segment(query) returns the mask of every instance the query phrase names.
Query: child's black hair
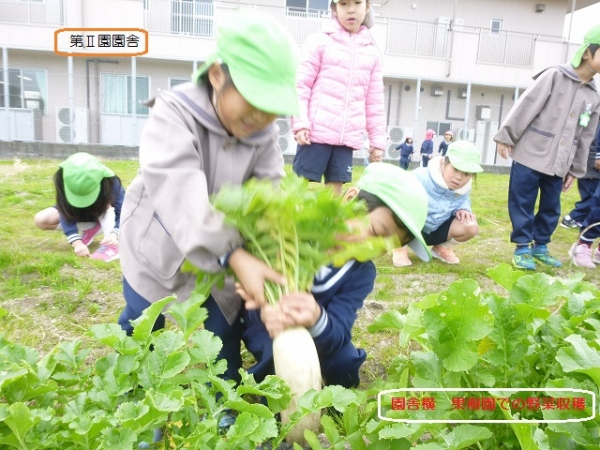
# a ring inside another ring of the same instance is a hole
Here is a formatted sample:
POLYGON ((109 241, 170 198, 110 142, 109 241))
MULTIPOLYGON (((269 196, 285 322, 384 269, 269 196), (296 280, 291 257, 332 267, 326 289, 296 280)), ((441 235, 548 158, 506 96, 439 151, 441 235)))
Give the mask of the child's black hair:
POLYGON ((71 205, 67 200, 64 188, 63 169, 60 167, 54 176, 54 181, 56 193, 56 205, 57 209, 66 220, 74 222, 84 222, 97 220, 105 214, 107 210, 117 199, 112 197, 115 190, 115 184, 121 185, 121 179, 117 176, 103 178, 100 184, 100 192, 95 202, 90 206, 83 208, 78 208, 71 205))
POLYGON ((600 44, 589 44, 588 48, 590 51, 592 59, 593 58, 595 54, 596 51, 600 48, 600 44))
MULTIPOLYGON (((367 206, 367 210, 370 212, 374 210, 379 207, 390 207, 377 196, 366 191, 361 189, 357 195, 357 199, 363 200, 367 206)), ((392 211, 393 220, 399 229, 406 230, 407 234, 406 242, 401 242, 402 246, 414 238, 414 236, 410 230, 406 226, 400 218, 392 211)))

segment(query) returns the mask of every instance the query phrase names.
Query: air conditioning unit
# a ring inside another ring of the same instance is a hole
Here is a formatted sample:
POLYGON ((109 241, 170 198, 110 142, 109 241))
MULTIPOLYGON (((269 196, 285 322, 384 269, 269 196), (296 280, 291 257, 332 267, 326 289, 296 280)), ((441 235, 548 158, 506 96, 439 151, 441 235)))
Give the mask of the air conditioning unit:
POLYGON ((431 95, 434 96, 442 96, 444 93, 443 87, 439 85, 433 85, 431 88, 431 95))
POLYGON ((465 140, 470 142, 474 142, 475 140, 475 129, 459 129, 457 134, 458 140, 465 140))
POLYGON ((88 143, 88 110, 85 108, 75 108, 71 109, 67 107, 56 107, 56 140, 60 143, 88 143))
POLYGON ((292 130, 291 121, 287 118, 283 117, 276 120, 276 124, 279 129, 279 143, 280 149, 283 154, 287 154, 292 155, 296 154, 296 150, 297 146, 292 130))
POLYGON ((413 137, 413 132, 412 128, 408 127, 398 126, 388 126, 388 133, 389 141, 384 157, 386 159, 399 159, 400 155, 400 151, 395 149, 398 145, 404 142, 407 137, 413 137))

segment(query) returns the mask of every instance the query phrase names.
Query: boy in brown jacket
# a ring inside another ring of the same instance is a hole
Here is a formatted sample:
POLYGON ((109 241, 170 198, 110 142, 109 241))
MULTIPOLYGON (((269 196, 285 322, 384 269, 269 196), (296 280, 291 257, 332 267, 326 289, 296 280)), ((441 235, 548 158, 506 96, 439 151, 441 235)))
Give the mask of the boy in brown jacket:
MULTIPOLYGON (((140 145, 140 171, 127 190, 121 216, 120 253, 123 276, 123 288, 126 305, 118 322, 129 334, 134 330, 130 321, 139 317, 150 304, 174 293, 180 302, 186 300, 195 284, 195 276, 180 270, 185 259, 207 272, 216 272, 229 265, 246 291, 260 302, 264 302, 264 280, 269 279, 282 284, 282 277, 243 249, 243 241, 238 231, 224 223, 223 216, 210 205, 209 197, 225 183, 240 184, 253 177, 269 178, 276 184, 284 174, 283 159, 278 143, 278 131, 274 122, 278 115, 293 115, 298 113, 296 90, 296 46, 289 34, 272 18, 247 15, 232 15, 230 23, 219 28, 216 53, 205 62, 191 82, 161 92, 150 102, 151 114, 143 132, 140 145)), ((238 323, 242 299, 235 293, 232 280, 223 290, 214 290, 204 305, 210 314, 204 326, 221 338, 224 346, 219 357, 229 360, 240 359, 241 332, 238 323)), ((165 327, 165 317, 160 315, 154 329, 165 327)), ((237 379, 239 375, 234 369, 226 373, 227 377, 237 379)))
POLYGON ((560 218, 560 194, 571 186, 574 179, 585 175, 588 152, 597 126, 600 109, 600 98, 593 78, 600 70, 600 24, 586 34, 584 41, 571 63, 548 68, 534 77, 535 81, 518 100, 511 110, 494 138, 498 153, 505 158, 512 157, 508 199, 508 208, 512 226, 511 241, 516 244, 513 260, 515 267, 532 270, 536 268, 536 260, 554 267, 561 267, 561 262, 549 253, 547 246, 560 218), (539 209, 534 215, 535 204, 540 190, 539 209))

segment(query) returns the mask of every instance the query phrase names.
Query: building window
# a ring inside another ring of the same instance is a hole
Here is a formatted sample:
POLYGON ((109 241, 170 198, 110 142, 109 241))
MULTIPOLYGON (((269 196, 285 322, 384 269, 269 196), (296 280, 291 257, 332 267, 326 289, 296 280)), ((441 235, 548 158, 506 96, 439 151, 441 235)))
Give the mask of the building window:
MULTIPOLYGON (((132 80, 131 76, 118 74, 102 74, 102 81, 103 103, 102 113, 113 114, 131 115, 133 110, 132 105, 132 92, 131 88, 132 80)), ((138 76, 136 79, 136 115, 149 115, 149 108, 142 103, 148 99, 150 90, 150 78, 145 76, 138 76)))
POLYGON ((169 88, 172 88, 180 84, 190 81, 190 79, 188 78, 169 78, 169 88))
POLYGON ((213 36, 213 0, 171 0, 171 31, 175 33, 206 36, 213 36))
POLYGON ((431 129, 435 132, 437 136, 443 136, 446 131, 450 131, 452 128, 452 123, 450 122, 446 122, 428 121, 427 124, 427 129, 431 129))
MULTIPOLYGON (((46 70, 8 69, 9 101, 9 107, 14 108, 37 109, 41 110, 42 114, 46 113, 47 95, 47 75, 46 70)), ((0 107, 5 107, 4 88, 4 74, 3 69, 0 69, 0 107)))
POLYGON ((286 0, 286 4, 287 12, 295 15, 298 14, 320 17, 328 14, 329 8, 330 0, 286 0))
POLYGON ((490 32, 492 34, 500 34, 503 24, 503 20, 501 19, 491 19, 490 32))

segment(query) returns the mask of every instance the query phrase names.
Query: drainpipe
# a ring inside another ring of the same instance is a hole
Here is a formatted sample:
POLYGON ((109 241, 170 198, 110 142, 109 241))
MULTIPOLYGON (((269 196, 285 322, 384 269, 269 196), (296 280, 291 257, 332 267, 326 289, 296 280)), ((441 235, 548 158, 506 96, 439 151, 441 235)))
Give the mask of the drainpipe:
POLYGON ((134 55, 131 59, 131 74, 132 80, 131 84, 132 94, 132 125, 133 141, 134 145, 138 146, 137 125, 137 93, 136 89, 137 85, 136 81, 136 76, 137 68, 136 63, 137 61, 134 55))
POLYGON ((420 101, 421 79, 417 79, 416 93, 415 104, 415 115, 413 131, 413 139, 417 133, 417 129, 419 120, 420 102, 420 101))
MULTIPOLYGON (((88 58, 86 58, 86 107, 88 111, 88 130, 89 142, 91 142, 94 137, 98 143, 100 140, 100 131, 101 114, 100 107, 97 107, 94 113, 97 123, 96 136, 92 136, 91 132, 93 121, 91 105, 90 68, 90 63, 96 63, 96 71, 95 76, 99 77, 97 63, 119 64, 118 60, 88 58)), ((98 98, 100 97, 99 92, 99 83, 97 83, 96 89, 96 94, 98 98)))
POLYGON ((75 121, 74 98, 74 85, 73 62, 73 57, 68 55, 68 99, 69 115, 69 119, 71 123, 70 130, 70 137, 69 142, 74 144, 75 130, 75 121))
POLYGON ((449 30, 450 32, 450 40, 448 60, 447 59, 448 65, 446 77, 451 77, 452 65, 453 52, 454 42, 455 30, 454 30, 456 19, 457 4, 458 0, 455 0, 454 3, 453 15, 449 30))
POLYGON ((576 5, 576 0, 572 0, 570 21, 569 26, 567 40, 565 48, 565 56, 564 58, 565 62, 568 62, 568 54, 571 40, 571 36, 573 20, 573 16, 575 11, 576 5))
POLYGON ((10 106, 9 101, 10 101, 9 92, 9 79, 8 56, 8 49, 5 45, 2 48, 3 74, 3 94, 5 106, 6 133, 7 132, 6 138, 7 142, 11 140, 11 126, 9 114, 9 110, 10 106))
POLYGON ((466 100, 465 111, 464 128, 468 130, 469 120, 469 115, 471 96, 471 82, 467 83, 467 92, 466 90, 467 95, 466 100))

